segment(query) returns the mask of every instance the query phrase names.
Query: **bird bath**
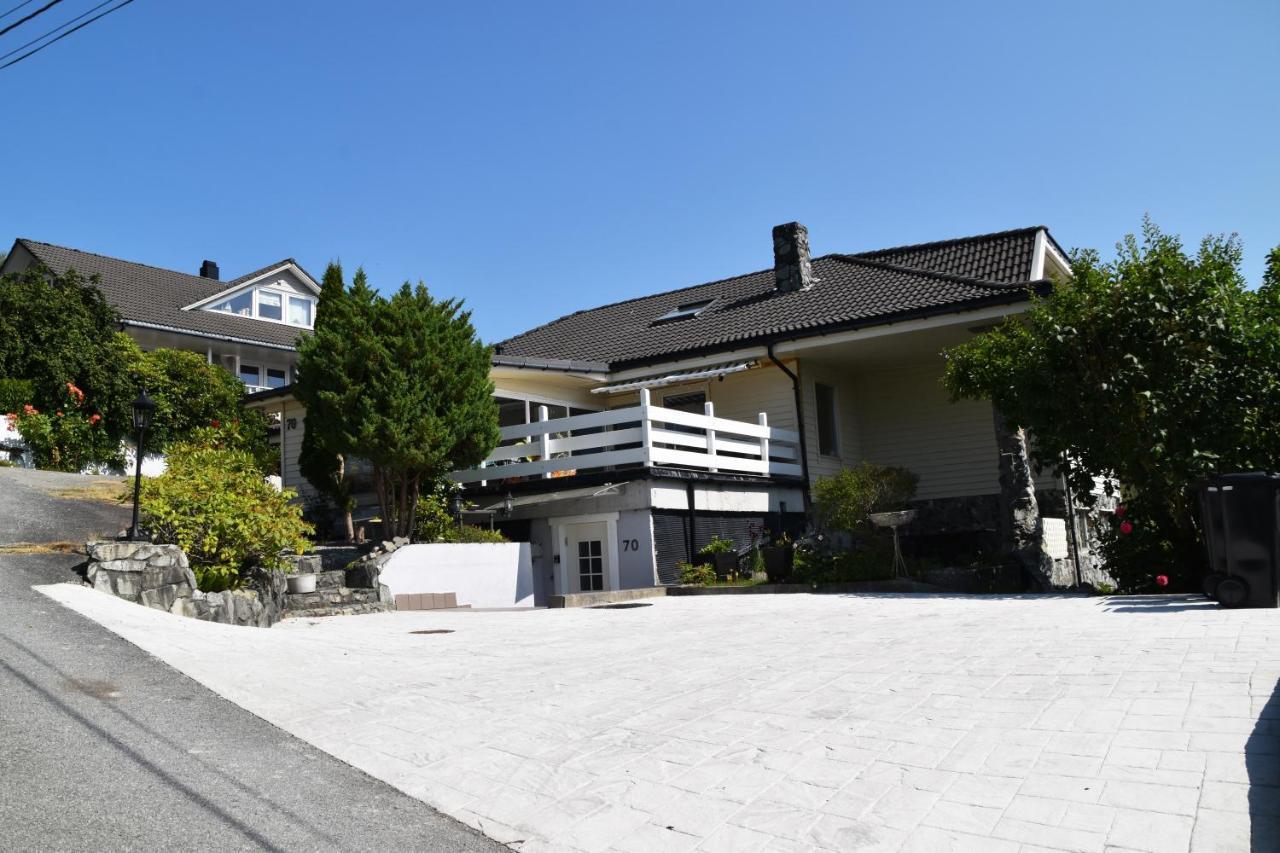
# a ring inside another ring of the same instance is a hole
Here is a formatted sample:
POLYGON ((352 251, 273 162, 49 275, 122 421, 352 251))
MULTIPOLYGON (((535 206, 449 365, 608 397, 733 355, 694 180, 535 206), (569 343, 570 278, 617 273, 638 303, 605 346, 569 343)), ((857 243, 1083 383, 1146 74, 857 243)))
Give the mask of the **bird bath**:
POLYGON ((913 521, 917 514, 917 510, 905 510, 900 511, 873 513, 869 514, 868 518, 875 526, 890 528, 893 534, 894 551, 892 571, 895 578, 908 576, 904 559, 901 551, 899 537, 899 529, 913 521))

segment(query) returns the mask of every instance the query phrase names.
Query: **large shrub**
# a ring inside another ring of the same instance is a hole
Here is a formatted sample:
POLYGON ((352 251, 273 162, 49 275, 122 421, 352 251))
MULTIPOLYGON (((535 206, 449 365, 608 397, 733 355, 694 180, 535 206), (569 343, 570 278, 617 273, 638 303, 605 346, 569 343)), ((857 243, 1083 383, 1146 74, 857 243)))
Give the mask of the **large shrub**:
POLYGON ((86 406, 84 392, 69 381, 63 389, 62 400, 51 410, 41 411, 29 403, 6 415, 16 426, 25 443, 30 447, 36 466, 45 469, 75 472, 93 463, 105 462, 118 463, 120 459, 119 444, 108 435, 102 415, 86 406))
POLYGON ((1155 576, 1169 575, 1171 590, 1193 590, 1204 559, 1194 496, 1195 484, 1209 473, 1277 468, 1280 459, 1280 305, 1280 250, 1272 251, 1261 288, 1250 291, 1239 269, 1242 251, 1236 239, 1206 238, 1194 254, 1147 220, 1141 239, 1131 235, 1117 246, 1118 258, 1105 264, 1093 250, 1074 253, 1071 280, 1035 302, 1028 313, 949 351, 945 383, 956 398, 989 399, 1009 423, 1031 432, 1038 461, 1056 469, 1069 457, 1067 475, 1076 497, 1092 502, 1095 474, 1119 481, 1128 525, 1108 525, 1102 535, 1108 570, 1125 591, 1156 590, 1155 576))
POLYGON ((915 495, 919 477, 908 469, 865 462, 858 466, 844 469, 835 475, 818 481, 814 486, 815 508, 819 518, 827 529, 852 532, 868 530, 870 526, 867 518, 870 513, 902 509, 915 495))
POLYGON ((290 502, 294 492, 278 491, 267 482, 252 455, 244 450, 198 444, 180 444, 169 447, 167 470, 162 476, 144 481, 141 496, 142 523, 156 541, 177 544, 187 552, 201 590, 218 591, 239 586, 247 569, 255 565, 278 569, 281 551, 300 553, 308 547, 309 528, 302 519, 300 506, 290 502))

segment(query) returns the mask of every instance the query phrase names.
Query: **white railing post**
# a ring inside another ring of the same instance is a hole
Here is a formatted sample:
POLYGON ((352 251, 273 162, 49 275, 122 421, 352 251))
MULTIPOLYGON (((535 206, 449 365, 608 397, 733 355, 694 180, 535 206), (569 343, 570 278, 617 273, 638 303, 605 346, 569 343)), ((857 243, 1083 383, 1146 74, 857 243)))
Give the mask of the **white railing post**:
POLYGON ((653 460, 652 423, 650 418, 651 396, 648 388, 641 388, 639 393, 640 397, 639 413, 640 417, 642 450, 643 458, 642 463, 645 468, 652 468, 653 460))
MULTIPOLYGON (((765 477, 770 475, 770 442, 767 432, 759 438, 760 448, 760 453, 763 464, 765 477)), ((767 414, 761 411, 758 415, 757 423, 760 427, 768 427, 767 414)))
MULTIPOLYGON (((541 460, 545 461, 550 459, 550 435, 545 431, 539 434, 539 456, 541 460)), ((540 405, 538 411, 538 418, 539 422, 544 422, 548 420, 548 409, 546 405, 540 405)), ((542 473, 542 478, 547 479, 551 478, 552 474, 549 470, 542 473)))
MULTIPOLYGON (((709 457, 708 467, 708 471, 713 473, 717 472, 716 461, 716 432, 712 424, 709 422, 705 430, 707 453, 709 457)), ((707 400, 704 404, 704 415, 709 419, 714 418, 714 403, 707 400)))

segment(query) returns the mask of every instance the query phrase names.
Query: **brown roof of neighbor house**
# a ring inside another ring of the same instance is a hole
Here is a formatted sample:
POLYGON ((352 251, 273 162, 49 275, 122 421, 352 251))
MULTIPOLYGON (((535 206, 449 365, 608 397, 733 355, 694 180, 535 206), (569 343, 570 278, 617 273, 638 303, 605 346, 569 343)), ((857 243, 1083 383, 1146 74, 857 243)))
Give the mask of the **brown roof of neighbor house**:
POLYGON ((556 358, 608 363, 614 368, 856 327, 1026 300, 1033 289, 1047 290, 1047 283, 1029 282, 1038 226, 959 239, 852 254, 832 254, 812 259, 814 284, 806 290, 778 292, 773 268, 577 312, 502 341, 496 348, 501 357, 556 358), (671 311, 708 301, 708 305, 690 317, 666 322, 658 320, 671 311))
POLYGON ((60 274, 73 269, 82 276, 98 278, 97 286, 126 323, 146 324, 218 339, 234 339, 276 347, 294 348, 301 328, 206 310, 181 310, 186 306, 212 296, 287 263, 297 264, 291 259, 285 259, 231 281, 222 281, 22 238, 15 241, 32 254, 38 262, 60 274))

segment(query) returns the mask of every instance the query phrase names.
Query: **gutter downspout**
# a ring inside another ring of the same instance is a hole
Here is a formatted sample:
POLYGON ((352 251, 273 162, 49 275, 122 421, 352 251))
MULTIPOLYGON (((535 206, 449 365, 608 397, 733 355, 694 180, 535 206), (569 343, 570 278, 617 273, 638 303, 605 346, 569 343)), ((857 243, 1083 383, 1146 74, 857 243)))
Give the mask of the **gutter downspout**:
POLYGON ((811 508, 810 480, 809 473, 806 434, 801 385, 797 374, 792 371, 774 355, 774 345, 771 341, 766 347, 766 353, 771 362, 783 372, 792 382, 794 401, 799 439, 799 450, 802 472, 804 509, 806 516, 810 516, 811 508))

